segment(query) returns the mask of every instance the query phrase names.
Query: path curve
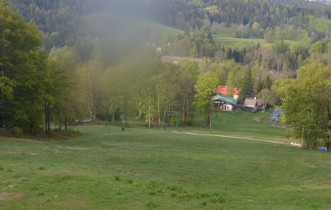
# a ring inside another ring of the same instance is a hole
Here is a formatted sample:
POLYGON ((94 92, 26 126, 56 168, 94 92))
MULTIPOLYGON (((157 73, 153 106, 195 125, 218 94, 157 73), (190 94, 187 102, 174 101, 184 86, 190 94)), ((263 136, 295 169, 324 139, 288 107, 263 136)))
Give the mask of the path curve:
POLYGON ((278 141, 276 140, 262 139, 250 137, 231 136, 226 135, 210 134, 203 134, 191 132, 178 132, 176 133, 188 135, 205 136, 210 136, 219 137, 228 138, 237 139, 253 141, 260 142, 272 143, 277 144, 290 145, 290 143, 286 142, 278 141))

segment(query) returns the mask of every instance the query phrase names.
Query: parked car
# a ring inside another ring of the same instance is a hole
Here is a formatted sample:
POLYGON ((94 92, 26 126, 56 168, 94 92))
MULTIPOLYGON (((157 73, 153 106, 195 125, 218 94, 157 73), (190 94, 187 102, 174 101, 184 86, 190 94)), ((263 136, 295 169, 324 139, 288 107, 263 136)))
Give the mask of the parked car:
POLYGON ((91 123, 91 119, 89 118, 87 118, 83 120, 83 123, 91 123))

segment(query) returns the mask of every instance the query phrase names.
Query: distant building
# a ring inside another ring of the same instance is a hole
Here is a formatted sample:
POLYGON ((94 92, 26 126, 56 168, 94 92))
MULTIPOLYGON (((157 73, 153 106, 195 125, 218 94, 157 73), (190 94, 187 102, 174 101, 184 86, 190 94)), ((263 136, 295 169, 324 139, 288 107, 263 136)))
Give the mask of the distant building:
POLYGON ((199 63, 203 62, 202 61, 202 59, 198 58, 184 57, 176 56, 172 56, 164 55, 166 56, 162 56, 161 59, 163 61, 170 61, 174 63, 174 64, 178 64, 178 62, 183 61, 193 61, 199 63))
POLYGON ((281 114, 285 111, 284 110, 279 108, 276 108, 272 113, 269 118, 269 120, 275 123, 279 123, 280 121, 281 114))
POLYGON ((157 53, 161 53, 162 52, 162 48, 161 47, 157 47, 156 50, 157 53))
POLYGON ((217 110, 228 111, 232 111, 232 113, 235 109, 235 105, 236 106, 238 101, 235 99, 231 97, 224 95, 218 95, 220 94, 213 96, 212 99, 214 106, 217 110))
POLYGON ((263 103, 260 101, 256 99, 256 97, 254 98, 246 98, 244 103, 243 107, 245 111, 253 112, 257 112, 258 111, 263 110, 263 103))

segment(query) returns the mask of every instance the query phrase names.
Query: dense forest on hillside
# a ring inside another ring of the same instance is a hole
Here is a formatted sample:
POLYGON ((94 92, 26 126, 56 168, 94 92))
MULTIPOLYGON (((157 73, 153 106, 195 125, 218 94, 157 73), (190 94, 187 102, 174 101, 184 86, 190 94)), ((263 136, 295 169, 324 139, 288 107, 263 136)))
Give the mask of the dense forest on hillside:
MULTIPOLYGON (((235 0, 210 1, 164 0, 145 1, 139 0, 134 1, 130 0, 121 1, 105 0, 88 1, 84 0, 76 1, 41 1, 35 0, 25 1, 11 0, 13 9, 14 8, 30 20, 33 20, 44 33, 45 44, 48 49, 54 46, 62 46, 67 45, 72 46, 76 43, 82 34, 77 33, 80 26, 83 24, 82 17, 87 16, 92 13, 99 13, 104 12, 111 13, 120 11, 124 14, 149 19, 170 26, 188 31, 198 27, 199 29, 204 26, 215 28, 214 33, 219 27, 228 28, 232 28, 236 25, 240 25, 252 27, 253 23, 258 23, 263 30, 273 29, 277 26, 284 28, 292 28, 301 32, 303 30, 315 39, 329 38, 330 34, 330 23, 327 21, 331 19, 331 7, 318 4, 309 4, 305 1, 288 1, 291 2, 302 2, 302 4, 289 5, 275 1, 261 1, 251 0, 247 1, 235 0)), ((249 35, 260 37, 262 34, 256 33, 249 35)))
MULTIPOLYGON (((10 6, 1 0, 1 8, 6 15, 1 15, 3 26, 0 30, 1 38, 1 52, 5 52, 0 68, 4 73, 0 78, 0 87, 1 113, 0 127, 17 130, 22 129, 21 133, 35 134, 39 132, 41 121, 44 121, 43 129, 50 134, 50 122, 54 123, 60 130, 87 118, 93 122, 123 120, 123 108, 119 106, 108 107, 109 103, 118 102, 127 104, 129 116, 138 120, 146 120, 150 107, 152 120, 161 124, 163 110, 178 110, 182 126, 192 124, 193 113, 200 113, 208 122, 208 102, 199 99, 204 98, 209 99, 213 91, 204 85, 206 80, 216 84, 242 88, 239 99, 242 104, 246 97, 258 97, 268 106, 281 106, 287 94, 284 87, 289 85, 300 69, 315 69, 321 66, 327 72, 331 63, 331 8, 325 4, 289 0, 287 4, 269 0, 216 0, 155 0, 151 1, 137 0, 103 0, 89 1, 61 0, 57 1, 45 0, 12 0, 10 6), (38 55, 34 64, 23 62, 27 57, 23 56, 21 62, 33 69, 39 66, 40 72, 31 75, 31 84, 24 83, 19 72, 24 72, 23 66, 15 61, 15 49, 20 50, 24 48, 23 54, 29 52, 21 45, 12 45, 19 38, 11 35, 21 33, 12 17, 19 18, 21 24, 25 21, 20 15, 24 16, 34 34, 33 38, 39 41, 33 44, 33 51, 38 55), (163 55, 201 58, 201 62, 183 61, 176 64, 161 61, 163 55), (35 101, 24 100, 25 95, 18 90, 25 85, 37 93, 35 101), (30 109, 21 109, 17 100, 26 103, 38 103, 30 109), (239 41, 238 45, 231 44, 230 39, 239 41), (19 13, 12 14, 11 8, 19 13), (36 82, 43 77, 43 83, 36 82), (40 35, 35 29, 41 30, 40 35)), ((321 136, 328 132, 324 117, 319 125, 324 126, 317 135, 321 136)))
POLYGON ((237 0, 207 1, 169 0, 139 1, 126 0, 121 2, 110 0, 84 1, 43 1, 33 0, 21 2, 16 0, 12 0, 11 7, 23 14, 29 20, 33 21, 43 33, 44 46, 48 51, 55 47, 74 47, 78 52, 80 61, 84 62, 97 55, 104 56, 101 52, 107 51, 110 55, 103 59, 106 66, 112 65, 125 55, 129 54, 136 49, 141 49, 143 43, 162 48, 162 54, 167 54, 183 56, 215 58, 217 60, 232 59, 243 65, 250 64, 254 66, 257 60, 266 68, 279 71, 297 70, 307 59, 318 59, 325 63, 329 63, 331 58, 328 54, 331 29, 331 7, 323 4, 302 1, 288 0, 287 4, 276 1, 251 0, 245 1, 237 0), (151 32, 151 26, 140 25, 141 20, 152 20, 153 22, 184 30, 185 34, 177 36, 160 35, 156 36, 151 32), (213 40, 214 36, 221 36, 248 39, 261 39, 260 43, 237 47, 213 40), (316 50, 309 51, 313 44, 322 46, 316 50), (317 55, 311 53, 323 53, 322 57, 317 55), (261 43, 266 42, 270 44, 265 46, 261 43), (292 40, 290 44, 284 40, 292 40))

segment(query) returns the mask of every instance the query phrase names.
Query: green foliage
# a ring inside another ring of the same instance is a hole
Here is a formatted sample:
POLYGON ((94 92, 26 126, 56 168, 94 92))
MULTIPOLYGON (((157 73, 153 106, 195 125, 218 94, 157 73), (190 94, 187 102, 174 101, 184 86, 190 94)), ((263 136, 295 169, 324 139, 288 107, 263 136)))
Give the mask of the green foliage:
POLYGON ((210 32, 201 31, 201 33, 193 33, 193 35, 189 36, 185 35, 183 36, 179 35, 175 41, 169 46, 165 46, 165 52, 169 54, 178 56, 199 57, 213 57, 216 51, 216 46, 210 33, 210 32))
POLYGON ((260 93, 258 93, 257 97, 262 100, 263 104, 264 111, 267 107, 267 105, 269 105, 273 106, 275 104, 276 100, 275 94, 269 89, 262 89, 260 93))
MULTIPOLYGON (((209 71, 205 73, 198 76, 197 81, 197 82, 194 87, 195 92, 194 99, 194 106, 195 106, 197 111, 198 111, 207 118, 207 116, 209 116, 210 109, 211 97, 214 95, 213 91, 219 83, 219 78, 217 73, 209 71)), ((207 125, 209 121, 207 120, 207 125)))
POLYGON ((3 25, 0 30, 0 35, 1 39, 0 46, 1 52, 0 61, 1 65, 0 72, 0 99, 1 103, 0 116, 0 127, 12 128, 16 126, 32 134, 38 132, 39 126, 42 121, 43 105, 43 99, 47 93, 47 86, 49 82, 49 73, 47 67, 46 57, 41 53, 40 48, 42 43, 40 34, 34 25, 27 24, 24 18, 18 14, 10 10, 5 2, 0 0, 0 21, 3 25))
POLYGON ((12 132, 14 135, 15 136, 19 137, 23 137, 24 133, 22 129, 18 127, 14 127, 13 129, 12 127, 12 132))
POLYGON ((327 44, 326 41, 318 41, 313 44, 311 46, 309 50, 309 52, 310 54, 315 53, 324 53, 326 49, 327 44))
POLYGON ((317 31, 322 32, 329 30, 331 26, 331 20, 329 19, 316 18, 315 16, 310 15, 308 16, 309 20, 309 25, 310 27, 314 27, 317 31))
POLYGON ((245 69, 245 71, 243 75, 243 81, 239 98, 241 99, 239 100, 245 100, 246 97, 250 97, 252 96, 253 84, 252 71, 250 67, 247 69, 245 69))
POLYGON ((330 140, 329 131, 330 127, 329 122, 331 119, 330 109, 331 105, 330 101, 331 75, 331 67, 318 63, 312 63, 301 68, 297 78, 287 86, 286 96, 284 99, 285 118, 283 123, 294 128, 297 136, 303 138, 306 148, 315 149, 319 138, 325 139, 325 143, 329 144, 330 140))

